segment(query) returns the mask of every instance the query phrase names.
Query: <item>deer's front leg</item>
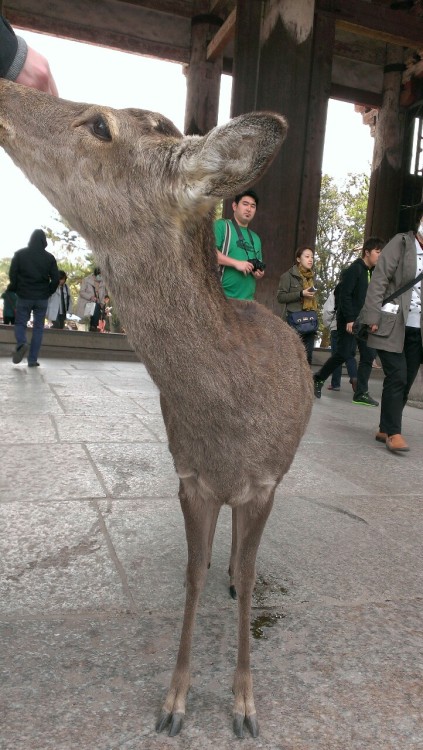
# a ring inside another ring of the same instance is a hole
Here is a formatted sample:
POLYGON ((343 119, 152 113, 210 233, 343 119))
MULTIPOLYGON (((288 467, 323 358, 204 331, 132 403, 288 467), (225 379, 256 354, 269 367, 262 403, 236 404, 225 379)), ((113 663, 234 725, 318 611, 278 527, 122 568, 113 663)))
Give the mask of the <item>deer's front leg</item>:
POLYGON ((188 560, 186 574, 186 601, 178 655, 169 690, 156 726, 157 731, 161 731, 169 725, 169 736, 174 736, 180 732, 185 714, 186 697, 190 686, 190 654, 196 614, 200 595, 204 585, 208 568, 213 534, 219 512, 219 505, 209 504, 196 493, 185 491, 183 481, 181 481, 179 494, 184 517, 188 551, 188 560))
POLYGON ((236 508, 237 542, 234 563, 235 581, 238 598, 238 657, 233 684, 234 698, 233 727, 235 735, 241 739, 244 735, 244 722, 253 737, 258 737, 259 731, 256 711, 254 702, 252 680, 250 668, 250 619, 252 594, 255 583, 255 564, 257 552, 263 530, 273 504, 273 492, 265 503, 255 506, 252 502, 236 508))

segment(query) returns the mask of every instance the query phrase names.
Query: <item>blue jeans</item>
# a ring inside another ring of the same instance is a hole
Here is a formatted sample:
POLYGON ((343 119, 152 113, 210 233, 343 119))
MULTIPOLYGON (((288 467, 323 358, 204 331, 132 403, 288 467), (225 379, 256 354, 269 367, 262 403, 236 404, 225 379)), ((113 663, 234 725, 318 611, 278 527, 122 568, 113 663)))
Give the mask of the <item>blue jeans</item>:
POLYGON ((41 346, 44 329, 45 316, 47 311, 48 299, 25 299, 18 296, 15 319, 15 325, 14 329, 17 346, 27 343, 27 324, 30 318, 32 311, 33 315, 33 324, 32 337, 28 357, 28 363, 36 363, 41 346))

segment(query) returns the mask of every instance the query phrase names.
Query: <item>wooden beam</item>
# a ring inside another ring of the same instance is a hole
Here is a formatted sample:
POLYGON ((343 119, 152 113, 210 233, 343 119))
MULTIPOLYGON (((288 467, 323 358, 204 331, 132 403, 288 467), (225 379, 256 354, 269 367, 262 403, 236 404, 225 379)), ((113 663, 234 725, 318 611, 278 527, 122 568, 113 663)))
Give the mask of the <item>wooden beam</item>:
POLYGON ((233 10, 236 5, 236 0, 210 0, 210 13, 227 15, 233 10))
POLYGON ((78 23, 72 23, 56 18, 47 18, 31 14, 8 11, 8 19, 13 27, 22 28, 39 33, 43 33, 75 41, 88 43, 99 46, 103 46, 113 49, 152 57, 182 64, 188 64, 190 58, 189 49, 139 37, 134 34, 123 34, 96 27, 82 25, 78 23))
MULTIPOLYGON (((152 10, 169 14, 175 16, 190 18, 192 17, 192 0, 124 0, 125 3, 152 10)), ((119 4, 122 0, 116 0, 119 4)))
POLYGON ((316 12, 328 14, 335 17, 337 28, 342 29, 400 46, 418 48, 422 47, 423 31, 423 20, 418 17, 399 10, 393 10, 387 6, 375 5, 365 0, 320 0, 316 0, 316 12))
POLYGON ((236 8, 235 8, 214 36, 208 45, 207 50, 207 61, 214 61, 221 56, 229 43, 233 40, 235 32, 236 12, 236 8))
POLYGON ((383 100, 382 93, 371 92, 332 83, 330 90, 330 98, 336 99, 341 101, 350 102, 354 104, 360 104, 367 107, 380 108, 382 105, 383 100))

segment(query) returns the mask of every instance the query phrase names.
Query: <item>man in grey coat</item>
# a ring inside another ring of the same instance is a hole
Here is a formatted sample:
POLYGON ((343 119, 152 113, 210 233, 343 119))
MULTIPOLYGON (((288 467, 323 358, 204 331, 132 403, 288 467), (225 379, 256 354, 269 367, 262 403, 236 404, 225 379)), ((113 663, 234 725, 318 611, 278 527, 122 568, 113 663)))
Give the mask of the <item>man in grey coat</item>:
POLYGON ((419 203, 414 212, 414 229, 406 233, 395 235, 384 248, 369 285, 363 310, 363 322, 369 326, 368 345, 376 349, 384 371, 384 376, 379 430, 376 435, 376 440, 384 442, 389 451, 408 451, 409 447, 402 435, 402 414, 412 385, 423 361, 421 291, 421 281, 386 305, 382 305, 383 300, 409 282, 416 278, 423 269, 423 203, 419 203))

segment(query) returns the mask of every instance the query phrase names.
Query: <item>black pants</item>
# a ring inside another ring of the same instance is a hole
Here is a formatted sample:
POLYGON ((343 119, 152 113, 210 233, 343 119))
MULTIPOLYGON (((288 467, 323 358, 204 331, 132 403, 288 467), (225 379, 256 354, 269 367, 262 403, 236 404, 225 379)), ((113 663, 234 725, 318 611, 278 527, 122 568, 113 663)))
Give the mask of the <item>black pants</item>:
POLYGON ((62 313, 58 313, 58 315, 56 319, 52 324, 52 328, 60 329, 64 329, 64 324, 66 319, 66 315, 62 313))
POLYGON ((403 409, 407 401, 410 389, 417 375, 419 368, 423 361, 423 350, 421 332, 420 328, 406 327, 403 352, 399 353, 377 350, 385 375, 383 385, 380 420, 380 431, 390 435, 401 434, 402 428, 402 417, 403 409))
POLYGON ((312 357, 314 349, 315 336, 315 332, 311 332, 309 333, 299 334, 303 342, 306 352, 307 362, 311 367, 312 361, 312 357))
POLYGON ((94 313, 91 317, 90 320, 90 327, 93 328, 97 328, 99 322, 101 310, 101 306, 97 301, 94 313))
POLYGON ((362 395, 368 391, 368 383, 371 372, 373 361, 376 355, 375 350, 370 348, 362 341, 358 340, 351 334, 347 333, 344 322, 338 325, 338 336, 336 352, 330 356, 320 370, 314 376, 316 380, 324 381, 341 365, 348 359, 355 354, 356 344, 358 347, 360 356, 357 374, 357 380, 356 395, 362 395))

